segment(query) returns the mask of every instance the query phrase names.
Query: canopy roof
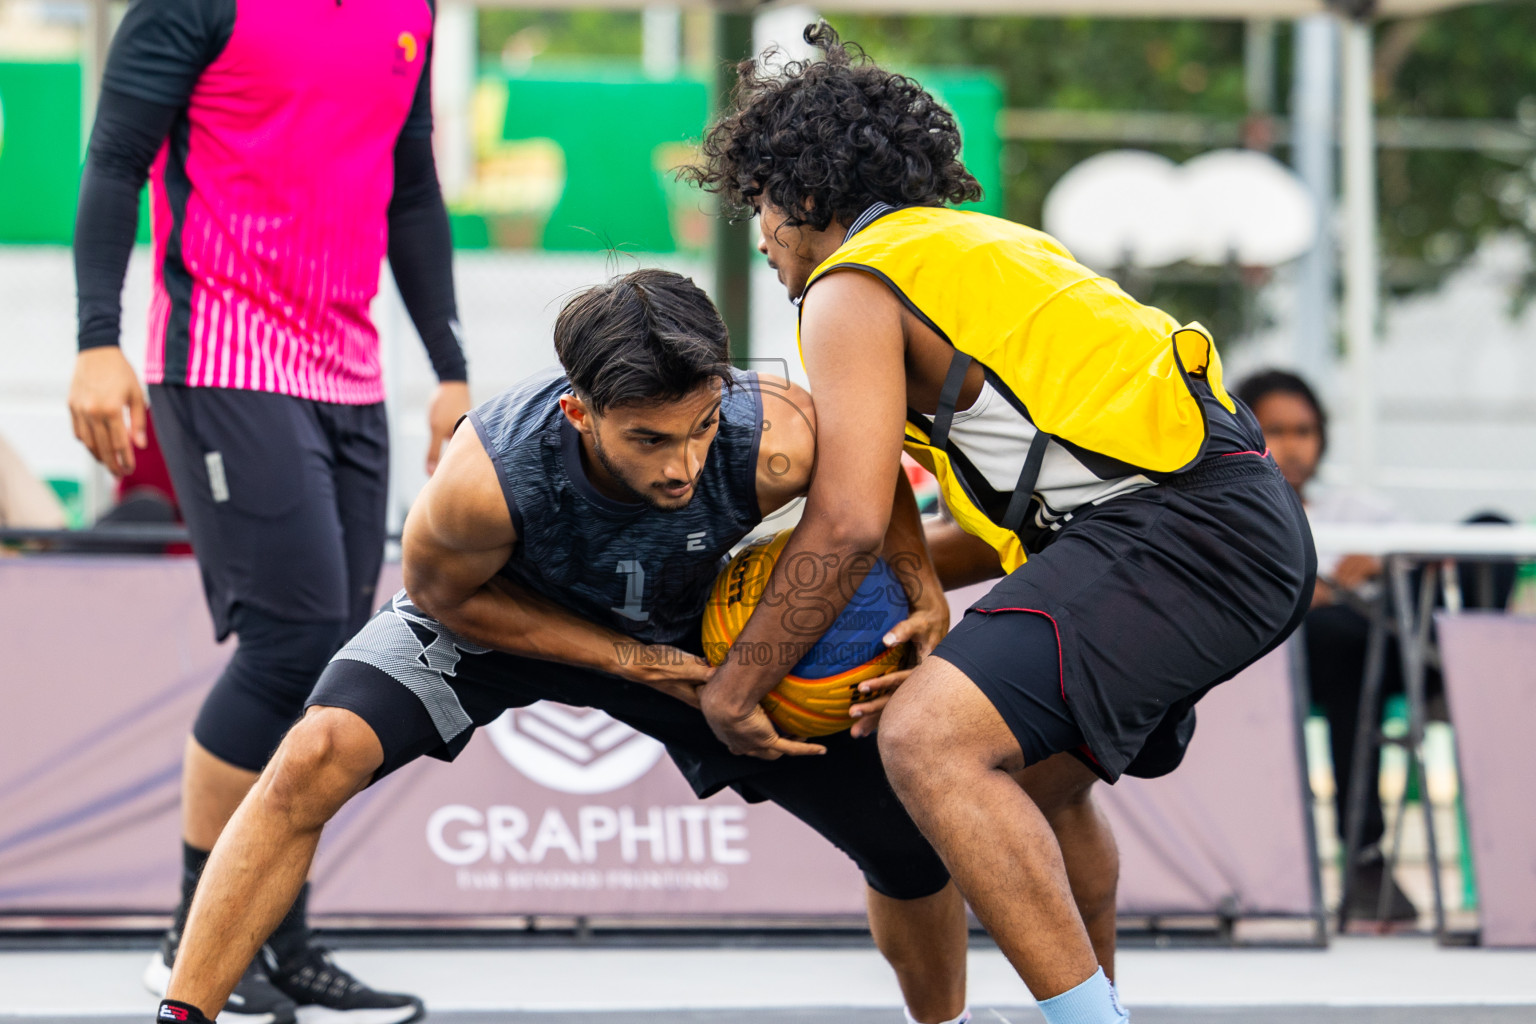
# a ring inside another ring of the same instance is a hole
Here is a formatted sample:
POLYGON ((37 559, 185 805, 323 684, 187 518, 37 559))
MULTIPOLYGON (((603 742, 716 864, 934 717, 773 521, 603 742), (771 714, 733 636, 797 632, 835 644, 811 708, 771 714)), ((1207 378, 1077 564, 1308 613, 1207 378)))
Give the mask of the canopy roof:
MULTIPOLYGON (((931 0, 824 0, 816 6, 829 11, 859 11, 899 13, 931 12, 1031 16, 1118 17, 1199 17, 1217 19, 1294 18, 1326 12, 1333 7, 1325 0, 943 0, 942 4, 931 0)), ((1468 5, 1480 0, 1378 0, 1374 11, 1378 17, 1398 17, 1422 15, 1448 8, 1468 5)))
MULTIPOLYGON (((1296 18, 1330 11, 1329 0, 819 0, 812 0, 811 6, 826 12, 852 12, 876 14, 956 14, 1054 17, 1262 19, 1296 18)), ((641 8, 654 5, 657 0, 471 0, 472 6, 491 7, 558 8, 566 7, 641 8)), ((1485 0, 1377 0, 1375 16, 1385 18, 1424 15, 1485 0)), ((714 7, 744 12, 781 3, 803 4, 806 0, 778 0, 763 4, 748 0, 677 0, 677 6, 696 8, 714 7)), ((1364 1, 1351 0, 1347 7, 1364 1)))

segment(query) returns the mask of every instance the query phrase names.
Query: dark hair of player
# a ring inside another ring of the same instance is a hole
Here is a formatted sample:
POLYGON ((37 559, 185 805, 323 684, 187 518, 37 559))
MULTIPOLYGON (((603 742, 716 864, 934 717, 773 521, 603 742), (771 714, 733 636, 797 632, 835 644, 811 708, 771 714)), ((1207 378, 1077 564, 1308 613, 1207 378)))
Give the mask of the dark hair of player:
POLYGON ((556 353, 577 395, 598 414, 620 404, 662 402, 681 398, 715 378, 728 385, 731 380, 728 332, 711 300, 692 280, 669 271, 643 268, 577 294, 563 307, 554 327, 556 353))
POLYGON ((1313 390, 1304 379, 1292 372, 1276 369, 1269 369, 1255 373, 1244 380, 1235 391, 1236 397, 1251 409, 1256 409, 1259 402, 1272 394, 1286 394, 1298 397, 1310 405, 1316 415, 1320 445, 1319 455, 1326 452, 1328 436, 1328 418, 1326 412, 1313 390))
POLYGON ((856 44, 843 42, 824 20, 805 29, 805 40, 825 52, 822 60, 788 62, 781 68, 747 59, 738 65, 733 110, 707 131, 702 145, 703 163, 684 168, 681 176, 716 194, 740 212, 760 196, 787 215, 786 224, 824 230, 834 218, 847 225, 878 200, 896 206, 937 206, 980 199, 982 188, 958 159, 962 140, 954 116, 914 80, 877 67, 856 44))

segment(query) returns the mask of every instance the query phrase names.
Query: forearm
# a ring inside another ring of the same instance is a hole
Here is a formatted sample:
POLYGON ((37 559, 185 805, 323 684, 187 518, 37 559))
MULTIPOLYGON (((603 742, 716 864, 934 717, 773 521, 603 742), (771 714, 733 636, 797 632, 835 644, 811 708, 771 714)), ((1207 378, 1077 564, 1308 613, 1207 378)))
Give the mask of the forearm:
POLYGON ((82 350, 120 344, 121 320, 121 292, 137 230, 138 190, 121 182, 103 177, 88 162, 82 173, 81 190, 74 242, 74 263, 77 289, 78 347, 82 350))
POLYGON ((73 247, 77 291, 78 341, 80 350, 119 344, 122 288, 137 231, 140 194, 154 158, 175 116, 175 108, 103 89, 81 179, 73 247))
POLYGON ((452 269, 452 245, 448 218, 433 162, 430 138, 402 137, 397 143, 395 155, 395 190, 388 212, 390 266, 405 305, 440 381, 466 381, 467 368, 459 332, 452 269))
POLYGON ((500 578, 491 580, 461 603, 428 610, 445 626, 477 644, 511 654, 581 667, 615 675, 622 675, 640 642, 581 618, 550 601, 500 578))
POLYGON ((838 617, 878 556, 881 541, 866 542, 835 530, 830 520, 808 511, 778 559, 755 610, 728 653, 726 661, 715 677, 718 696, 726 703, 742 710, 753 707, 787 675, 838 617))
POLYGON ((918 607, 930 602, 943 600, 943 589, 926 541, 923 523, 910 482, 904 472, 898 475, 891 517, 880 554, 898 575, 911 607, 918 607))
POLYGON ((979 538, 967 532, 952 520, 930 521, 925 527, 925 537, 935 570, 943 588, 950 590, 1000 577, 1004 574, 997 551, 979 538))

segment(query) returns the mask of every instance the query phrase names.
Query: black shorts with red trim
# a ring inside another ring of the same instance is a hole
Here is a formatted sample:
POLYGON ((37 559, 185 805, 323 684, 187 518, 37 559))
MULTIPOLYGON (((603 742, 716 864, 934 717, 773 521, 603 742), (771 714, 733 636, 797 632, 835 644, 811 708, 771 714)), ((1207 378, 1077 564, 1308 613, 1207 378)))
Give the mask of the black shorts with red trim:
POLYGON ((1063 751, 1074 753, 1105 780, 1166 775, 1180 764, 1195 727, 1195 703, 1207 692, 1279 646, 1298 627, 1309 605, 1317 568, 1310 529, 1298 499, 1269 457, 1240 453, 1210 458, 1194 469, 1153 487, 1118 497, 1075 517, 1049 545, 978 600, 934 653, 962 670, 987 696, 1016 736, 1028 764, 1063 751))

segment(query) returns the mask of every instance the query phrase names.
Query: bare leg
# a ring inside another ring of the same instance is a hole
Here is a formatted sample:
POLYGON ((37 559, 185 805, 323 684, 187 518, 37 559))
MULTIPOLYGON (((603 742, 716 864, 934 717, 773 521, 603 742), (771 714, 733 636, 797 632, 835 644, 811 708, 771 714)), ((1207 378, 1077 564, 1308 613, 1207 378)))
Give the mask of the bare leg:
POLYGON ((292 904, 306 876, 323 826, 351 796, 365 787, 384 758, 377 736, 357 715, 338 708, 313 707, 289 733, 226 827, 204 869, 175 962, 166 996, 196 1006, 209 1018, 216 1017, 247 965, 292 904))
POLYGON ((1118 848, 1108 822, 1092 798, 1092 788, 1098 777, 1071 754, 1061 753, 1016 774, 1015 778, 1044 814, 1060 846, 1074 901, 1088 932, 1096 958, 1108 977, 1113 981, 1116 937, 1116 895, 1119 867, 1118 848))
POLYGON ((188 736, 185 746, 182 788, 183 840, 195 849, 207 851, 212 849, 220 833, 250 788, 258 778, 258 774, 228 763, 206 750, 193 737, 188 736))
POLYGON ((965 1009, 968 940, 964 901, 952 881, 933 896, 912 900, 897 900, 867 888, 867 902, 870 927, 876 945, 894 969, 908 1010, 916 1020, 929 1024, 951 1020, 965 1009))
POLYGON ((891 783, 920 828, 937 849, 973 909, 1036 998, 1044 1000, 1066 992, 1094 975, 1099 965, 1084 922, 1077 909, 1060 846, 1045 815, 1008 772, 1023 768, 1021 750, 1004 721, 977 687, 953 665, 936 658, 927 660, 897 692, 883 714, 879 735, 882 755, 891 783))

